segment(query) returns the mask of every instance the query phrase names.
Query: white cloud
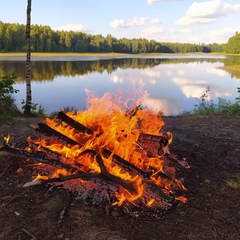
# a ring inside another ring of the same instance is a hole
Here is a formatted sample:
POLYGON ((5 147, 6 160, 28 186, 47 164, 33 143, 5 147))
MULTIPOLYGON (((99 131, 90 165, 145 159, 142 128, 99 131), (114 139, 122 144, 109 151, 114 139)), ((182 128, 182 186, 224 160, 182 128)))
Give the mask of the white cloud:
POLYGON ((127 24, 130 26, 143 26, 144 25, 146 20, 147 20, 147 17, 143 17, 139 18, 139 19, 135 16, 132 21, 127 24))
POLYGON ((184 29, 180 29, 179 32, 180 33, 182 33, 187 34, 192 33, 192 29, 188 28, 182 28, 184 29))
POLYGON ((160 70, 158 70, 154 68, 149 68, 141 70, 141 73, 151 78, 159 78, 160 76, 160 70))
POLYGON ((190 98, 191 97, 195 98, 199 98, 209 85, 210 84, 208 81, 200 79, 196 79, 193 84, 193 82, 192 79, 189 79, 181 77, 176 77, 172 78, 172 81, 178 85, 181 89, 186 98, 190 98))
POLYGON ((157 2, 165 2, 178 1, 183 1, 181 0, 147 0, 148 4, 150 5, 157 2))
POLYGON ((142 78, 137 77, 139 76, 123 75, 115 73, 110 76, 110 80, 115 83, 120 83, 129 82, 133 84, 134 85, 140 85, 138 86, 144 85, 144 79, 142 78))
POLYGON ((217 29, 210 31, 209 37, 212 39, 217 39, 221 40, 218 42, 224 42, 224 39, 228 39, 234 35, 238 30, 239 32, 239 30, 240 25, 238 28, 225 28, 217 29))
POLYGON ((210 23, 216 21, 216 18, 219 17, 225 16, 229 14, 233 14, 239 12, 240 12, 240 4, 231 4, 224 2, 221 0, 211 0, 213 1, 199 2, 193 2, 191 6, 188 9, 185 15, 178 20, 176 22, 177 25, 187 25, 197 23, 210 23))
POLYGON ((154 98, 148 97, 142 101, 142 106, 152 110, 152 111, 156 113, 161 112, 166 116, 173 115, 175 115, 182 111, 181 106, 180 108, 180 103, 178 100, 174 99, 158 98, 154 98))
POLYGON ((110 22, 110 26, 115 29, 120 28, 124 28, 128 27, 126 22, 122 19, 116 19, 110 22))
POLYGON ((86 32, 87 30, 87 29, 84 25, 80 24, 69 24, 62 26, 53 28, 53 30, 58 31, 56 30, 63 31, 61 30, 66 31, 74 31, 78 32, 76 31, 82 32, 82 31, 86 32))
MULTIPOLYGON (((207 87, 210 86, 210 82, 208 80, 202 79, 195 79, 194 82, 190 79, 181 77, 174 77, 176 78, 172 78, 172 81, 178 85, 181 89, 182 93, 184 94, 186 98, 197 98, 199 99, 202 94, 206 92, 207 87)), ((220 97, 228 97, 232 95, 231 90, 226 87, 222 87, 218 85, 211 85, 211 90, 208 94, 208 100, 220 97)), ((217 72, 213 73, 216 74, 216 73, 217 72)))
POLYGON ((169 31, 162 31, 161 34, 150 35, 151 38, 155 40, 161 42, 173 42, 186 43, 186 41, 189 42, 195 42, 199 43, 199 37, 197 34, 196 37, 198 39, 194 39, 194 34, 198 33, 197 32, 197 30, 193 28, 186 28, 180 29, 172 27, 167 30, 169 31), (191 36, 188 35, 191 34, 191 36))
POLYGON ((210 67, 206 69, 207 72, 211 74, 219 76, 219 77, 223 77, 228 75, 228 73, 224 70, 217 68, 214 67, 210 67))
POLYGON ((232 27, 227 28, 223 28, 217 29, 212 30, 206 33, 201 35, 202 36, 195 35, 197 36, 192 36, 191 39, 194 42, 202 42, 207 44, 208 43, 227 43, 228 39, 234 35, 238 30, 239 32, 240 25, 237 26, 239 27, 230 28, 232 27))
POLYGON ((131 26, 143 26, 145 23, 147 19, 147 17, 143 17, 139 18, 135 16, 130 22, 126 22, 125 20, 121 19, 116 19, 110 22, 110 26, 115 29, 122 28, 127 28, 131 26))
POLYGON ((163 29, 162 26, 152 26, 152 27, 142 30, 142 34, 141 34, 143 38, 150 39, 155 39, 155 36, 161 34, 159 33, 163 33, 163 29))
POLYGON ((169 29, 170 34, 171 33, 175 33, 176 31, 176 29, 172 27, 169 29))
POLYGON ((156 23, 160 23, 160 19, 156 18, 155 18, 151 20, 151 23, 158 24, 156 23))
POLYGON ((178 20, 176 21, 176 25, 188 25, 196 23, 203 23, 203 24, 207 23, 211 23, 216 21, 216 19, 214 18, 205 18, 195 17, 186 15, 184 16, 178 20))

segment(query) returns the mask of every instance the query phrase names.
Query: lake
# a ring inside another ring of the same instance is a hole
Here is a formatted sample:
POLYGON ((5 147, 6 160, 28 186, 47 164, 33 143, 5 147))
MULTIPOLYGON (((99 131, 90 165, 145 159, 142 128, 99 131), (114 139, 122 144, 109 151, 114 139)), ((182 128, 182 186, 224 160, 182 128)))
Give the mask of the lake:
MULTIPOLYGON (((182 114, 185 111, 192 111, 195 104, 198 104, 201 96, 209 86, 210 90, 208 93, 210 99, 217 103, 219 98, 223 98, 233 102, 238 95, 237 87, 240 87, 240 78, 239 73, 232 74, 219 68, 233 62, 240 63, 240 57, 229 57, 222 55, 198 54, 174 54, 162 55, 110 57, 79 57, 75 56, 63 57, 52 57, 46 58, 36 57, 32 57, 32 102, 42 106, 47 113, 57 111, 68 106, 77 109, 85 109, 87 96, 86 89, 97 97, 101 98, 107 93, 111 94, 115 97, 120 94, 123 99, 127 99, 131 102, 141 98, 141 106, 149 108, 157 112, 161 110, 165 116, 182 114)), ((17 83, 13 86, 20 91, 14 95, 17 104, 21 109, 21 102, 26 99, 25 76, 25 57, 0 57, 0 75, 15 72, 18 76, 17 83)))

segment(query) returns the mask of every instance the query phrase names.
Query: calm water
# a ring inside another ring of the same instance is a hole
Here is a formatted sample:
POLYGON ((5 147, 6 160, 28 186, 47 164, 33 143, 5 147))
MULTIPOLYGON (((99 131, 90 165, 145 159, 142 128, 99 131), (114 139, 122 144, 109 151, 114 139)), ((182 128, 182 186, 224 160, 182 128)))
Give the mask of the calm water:
MULTIPOLYGON (((234 102, 238 95, 236 87, 240 87, 240 76, 236 75, 232 75, 226 71, 219 68, 232 61, 239 62, 240 58, 234 58, 222 56, 202 55, 192 55, 156 55, 149 57, 119 58, 73 57, 41 59, 42 58, 32 58, 32 89, 33 103, 37 103, 43 107, 47 113, 59 110, 67 106, 73 107, 76 109, 85 109, 87 95, 85 89, 92 91, 97 97, 101 97, 106 93, 110 93, 114 94, 118 91, 123 91, 122 95, 127 98, 131 98, 138 97, 140 90, 147 92, 147 96, 141 103, 143 107, 147 107, 157 111, 163 111, 164 115, 176 115, 185 111, 191 111, 198 102, 199 98, 206 89, 210 87, 209 97, 216 102, 218 98, 223 98, 234 102)), ((5 58, 0 60, 0 75, 7 73, 15 72, 18 76, 18 80, 14 87, 21 91, 15 95, 17 105, 21 108, 21 102, 25 97, 25 58, 5 58)))

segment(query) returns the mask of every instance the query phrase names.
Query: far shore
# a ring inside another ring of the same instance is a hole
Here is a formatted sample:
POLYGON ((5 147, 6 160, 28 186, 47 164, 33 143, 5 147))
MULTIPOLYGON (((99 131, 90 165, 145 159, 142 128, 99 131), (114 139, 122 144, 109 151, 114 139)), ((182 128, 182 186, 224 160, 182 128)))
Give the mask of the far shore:
MULTIPOLYGON (((153 53, 135 54, 117 53, 113 52, 109 53, 77 53, 67 52, 69 53, 61 52, 56 52, 58 53, 52 52, 46 52, 48 53, 42 52, 32 52, 31 55, 33 57, 40 58, 44 59, 54 57, 126 57, 135 56, 133 57, 139 56, 168 55, 172 55, 172 53, 153 53)), ((1 53, 0 51, 0 58, 5 58, 3 57, 10 58, 16 58, 20 57, 21 58, 26 57, 26 53, 24 52, 11 52, 1 53)), ((206 54, 219 55, 234 56, 240 57, 240 54, 236 54, 216 53, 207 53, 198 52, 194 53, 173 53, 177 55, 186 54, 206 54)), ((240 65, 236 65, 232 66, 226 66, 220 67, 223 69, 229 71, 235 71, 240 72, 240 65)))
MULTIPOLYGON (((163 55, 170 55, 175 54, 173 55, 196 54, 210 54, 217 55, 240 56, 240 54, 235 54, 215 53, 205 53, 201 52, 183 53, 143 53, 137 54, 117 53, 113 52, 109 53, 82 53, 62 52, 33 52, 32 51, 31 56, 36 57, 64 57, 73 56, 86 57, 107 56, 105 57, 110 56, 136 56, 163 55)), ((0 57, 22 57, 26 56, 26 52, 0 52, 0 57)))
MULTIPOLYGON (((33 52, 32 51, 31 56, 40 57, 51 57, 68 56, 86 56, 84 57, 93 56, 121 56, 130 55, 132 54, 116 53, 70 53, 72 52, 67 53, 59 52, 60 53, 50 52, 45 53, 43 52, 33 52)), ((7 52, 5 53, 0 53, 0 57, 22 57, 26 56, 26 53, 24 52, 7 52)))

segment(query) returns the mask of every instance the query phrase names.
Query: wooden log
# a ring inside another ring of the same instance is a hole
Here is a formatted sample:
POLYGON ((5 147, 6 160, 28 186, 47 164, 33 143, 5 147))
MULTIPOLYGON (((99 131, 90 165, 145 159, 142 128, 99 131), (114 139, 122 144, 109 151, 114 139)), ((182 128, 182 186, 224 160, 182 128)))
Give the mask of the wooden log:
POLYGON ((38 123, 38 128, 35 130, 38 131, 48 136, 53 136, 59 138, 57 139, 62 141, 61 142, 69 143, 70 144, 74 145, 79 144, 78 142, 57 131, 51 127, 44 123, 38 123))
MULTIPOLYGON (((127 161, 116 154, 114 154, 109 150, 105 147, 103 150, 103 155, 107 158, 112 155, 113 155, 113 162, 120 166, 128 172, 128 168, 131 168, 131 171, 144 177, 145 178, 149 178, 152 174, 152 172, 146 172, 127 161)), ((167 146, 168 142, 167 138, 163 136, 159 136, 141 133, 137 142, 141 146, 146 148, 146 141, 149 141, 156 142, 159 146, 158 152, 154 154, 156 155, 162 155, 160 154, 159 154, 163 147, 167 146)), ((58 118, 60 119, 75 129, 81 132, 85 132, 89 134, 93 134, 95 132, 94 131, 80 123, 76 121, 63 112, 62 111, 58 113, 58 118)), ((165 178, 170 178, 165 174, 161 172, 157 171, 159 173, 156 175, 160 176, 160 175, 165 178)), ((66 138, 66 136, 62 137, 60 135, 60 138, 66 138)), ((150 154, 153 155, 153 153, 150 154)))
MULTIPOLYGON (((157 172, 155 175, 155 177, 161 176, 160 177, 169 180, 167 181, 171 181, 173 180, 171 176, 168 176, 164 173, 155 169, 151 171, 146 172, 127 161, 116 154, 114 154, 109 150, 103 147, 102 152, 103 156, 107 158, 111 156, 112 156, 112 161, 119 166, 124 170, 133 174, 139 175, 143 177, 145 184, 149 184, 146 182, 150 182, 150 177, 152 176, 153 172, 157 172)), ((54 136, 58 136, 60 143, 63 139, 66 143, 70 144, 74 143, 74 145, 77 144, 81 147, 80 143, 78 143, 75 141, 72 142, 71 139, 54 129, 49 126, 42 126, 45 124, 41 124, 41 128, 40 131, 43 130, 47 135, 54 136)), ((146 134, 147 135, 141 135, 149 139, 151 139, 159 143, 160 141, 165 147, 166 143, 165 138, 161 136, 158 136, 146 134)), ((170 201, 168 195, 164 194, 164 192, 168 192, 168 190, 162 191, 164 188, 154 184, 159 190, 159 193, 163 201, 170 201)), ((63 120, 67 120, 66 124, 71 124, 71 118, 65 114, 61 112, 60 116, 62 121, 63 120)), ((80 125, 79 129, 83 131, 87 131, 88 128, 81 124, 80 125)), ((105 173, 105 174, 104 178, 108 174, 102 164, 102 168, 100 165, 101 171, 105 173)), ((89 153, 93 153, 94 151, 90 149, 86 149, 82 154, 89 153)), ((130 190, 130 186, 126 185, 129 191, 131 192, 134 190, 130 190)), ((75 121, 74 124, 76 124, 77 125, 75 121)))
POLYGON ((73 119, 66 114, 62 111, 60 111, 57 116, 60 119, 66 123, 71 126, 78 131, 81 132, 89 134, 93 134, 94 132, 94 131, 78 122, 73 119))
POLYGON ((20 158, 27 159, 29 158, 37 162, 48 164, 54 166, 56 166, 67 169, 69 171, 73 172, 77 170, 77 169, 73 167, 74 166, 62 162, 53 158, 46 157, 44 153, 45 152, 30 152, 24 149, 15 148, 10 146, 6 144, 4 144, 4 145, 0 147, 0 155, 7 155, 16 156, 20 158))
MULTIPOLYGON (((150 175, 149 172, 145 172, 129 162, 117 155, 112 153, 111 151, 105 148, 103 150, 103 155, 107 158, 112 155, 113 155, 113 161, 127 171, 128 171, 130 167, 132 172, 133 170, 133 173, 138 174, 144 177, 148 177, 149 179, 150 175)), ((61 133, 44 123, 39 123, 39 128, 36 130, 48 136, 53 136, 58 138, 55 139, 61 143, 66 143, 72 145, 79 145, 79 147, 82 147, 82 145, 76 141, 61 133)))

